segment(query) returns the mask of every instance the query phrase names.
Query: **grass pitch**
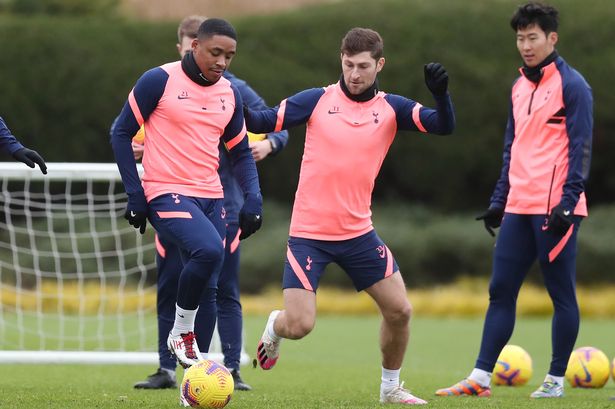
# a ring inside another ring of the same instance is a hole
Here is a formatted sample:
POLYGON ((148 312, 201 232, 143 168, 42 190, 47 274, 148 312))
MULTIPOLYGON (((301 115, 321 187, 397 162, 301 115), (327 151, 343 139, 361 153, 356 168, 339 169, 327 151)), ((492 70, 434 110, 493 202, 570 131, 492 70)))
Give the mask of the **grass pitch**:
MULTIPOLYGON (((380 375, 380 355, 377 342, 379 318, 375 316, 320 316, 314 332, 301 341, 283 341, 280 360, 274 370, 266 371, 249 367, 242 368, 242 377, 255 389, 250 392, 235 392, 228 408, 381 408, 378 399, 380 375)), ((436 319, 418 318, 413 320, 411 340, 401 378, 415 394, 428 400, 430 407, 439 408, 552 408, 615 408, 615 402, 608 398, 615 395, 615 384, 611 378, 603 389, 593 390, 573 389, 567 385, 565 399, 531 401, 528 396, 541 382, 547 369, 550 355, 550 319, 519 319, 511 343, 523 346, 534 359, 534 374, 528 385, 520 387, 494 387, 492 397, 488 399, 470 398, 437 398, 433 396, 435 389, 448 386, 466 376, 472 368, 478 350, 483 318, 461 319, 436 319)), ((134 390, 131 385, 156 369, 150 366, 85 365, 0 365, 0 408, 127 408, 178 408, 177 390, 152 391, 134 390)), ((577 346, 590 345, 601 349, 612 359, 615 354, 615 322, 611 320, 586 320, 582 321, 577 346)), ((266 316, 245 318, 246 345, 251 354, 262 331, 266 316)))

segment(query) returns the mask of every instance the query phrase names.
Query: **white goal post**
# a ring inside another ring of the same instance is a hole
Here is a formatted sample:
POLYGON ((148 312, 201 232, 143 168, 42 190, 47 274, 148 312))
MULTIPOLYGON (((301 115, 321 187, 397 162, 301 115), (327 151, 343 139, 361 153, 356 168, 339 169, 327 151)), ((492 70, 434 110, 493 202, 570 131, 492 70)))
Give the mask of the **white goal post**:
MULTIPOLYGON (((86 363, 109 364, 157 364, 156 275, 154 233, 151 226, 143 236, 123 219, 126 198, 116 163, 48 163, 48 175, 17 162, 0 162, 1 207, 0 226, 0 363, 86 363)), ((208 357, 220 362, 223 358, 216 331, 208 357)), ((250 358, 242 349, 241 364, 247 364, 250 358)))

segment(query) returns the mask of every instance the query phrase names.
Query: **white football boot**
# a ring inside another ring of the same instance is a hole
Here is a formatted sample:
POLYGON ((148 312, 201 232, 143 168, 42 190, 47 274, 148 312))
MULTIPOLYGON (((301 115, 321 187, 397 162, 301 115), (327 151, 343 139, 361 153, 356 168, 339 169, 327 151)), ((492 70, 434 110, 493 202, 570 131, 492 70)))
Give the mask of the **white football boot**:
POLYGON ((167 341, 167 346, 169 350, 177 359, 180 365, 185 368, 188 368, 203 359, 197 344, 194 332, 187 332, 189 333, 173 336, 170 332, 167 341))
POLYGON ((259 364, 262 369, 267 370, 271 369, 276 363, 279 357, 280 340, 274 341, 269 334, 269 328, 272 327, 276 318, 280 312, 279 310, 275 310, 270 313, 265 329, 257 347, 257 359, 259 364))
POLYGON ((424 405, 428 402, 411 394, 410 391, 404 388, 404 381, 399 385, 391 389, 386 391, 381 389, 380 396, 380 402, 383 403, 403 404, 412 405, 424 405))

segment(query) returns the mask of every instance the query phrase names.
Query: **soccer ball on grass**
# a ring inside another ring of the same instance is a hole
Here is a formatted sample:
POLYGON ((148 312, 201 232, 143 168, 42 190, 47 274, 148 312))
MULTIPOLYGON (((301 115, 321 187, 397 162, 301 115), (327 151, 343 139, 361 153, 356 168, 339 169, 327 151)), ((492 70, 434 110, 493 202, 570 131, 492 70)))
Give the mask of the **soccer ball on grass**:
POLYGON ((530 356, 524 349, 519 346, 513 345, 506 345, 501 352, 496 363, 492 379, 495 385, 517 386, 524 385, 531 377, 533 372, 532 365, 532 360, 530 356))
POLYGON ((602 388, 607 381, 609 377, 611 369, 611 365, 607 356, 599 349, 592 347, 582 347, 573 351, 570 357, 565 375, 566 378, 572 387, 593 388, 602 388))
POLYGON ((234 388, 234 382, 232 376, 227 368, 213 361, 205 359, 200 361, 189 368, 184 373, 180 393, 183 401, 192 407, 201 408, 223 408, 230 401, 234 388))

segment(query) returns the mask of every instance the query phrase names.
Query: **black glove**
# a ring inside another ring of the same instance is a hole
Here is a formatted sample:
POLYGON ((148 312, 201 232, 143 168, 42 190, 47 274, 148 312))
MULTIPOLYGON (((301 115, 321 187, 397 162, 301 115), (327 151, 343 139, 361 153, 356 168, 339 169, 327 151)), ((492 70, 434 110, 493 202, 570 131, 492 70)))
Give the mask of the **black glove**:
POLYGON ((489 207, 486 212, 476 217, 476 220, 483 220, 485 228, 491 236, 495 237, 494 228, 500 227, 504 213, 504 209, 497 207, 489 207))
POLYGON ((448 86, 448 75, 444 67, 439 63, 432 63, 426 64, 424 67, 425 82, 428 88, 434 95, 438 96, 442 96, 446 94, 448 86))
POLYGON ((145 212, 130 210, 127 207, 124 217, 128 220, 129 224, 139 229, 140 233, 144 234, 146 228, 147 220, 147 213, 145 212))
POLYGON ((246 197, 239 214, 239 227, 241 231, 239 238, 241 241, 259 230, 262 224, 262 196, 259 194, 256 195, 252 194, 246 197))
POLYGON ((24 163, 31 168, 35 168, 35 163, 38 164, 40 169, 43 174, 47 174, 47 167, 44 160, 36 151, 27 148, 23 148, 13 153, 13 158, 24 163))
POLYGON ((242 230, 238 239, 242 240, 247 238, 258 230, 259 230, 262 224, 262 214, 251 214, 240 212, 239 217, 239 228, 242 230))
POLYGON ((547 221, 547 231, 556 236, 560 237, 565 235, 573 223, 573 215, 572 211, 564 209, 564 208, 560 203, 552 209, 547 221))
POLYGON ((129 223, 131 225, 139 230, 141 234, 144 234, 146 228, 147 220, 147 203, 145 197, 142 192, 138 194, 129 195, 128 203, 126 209, 124 217, 129 223))

